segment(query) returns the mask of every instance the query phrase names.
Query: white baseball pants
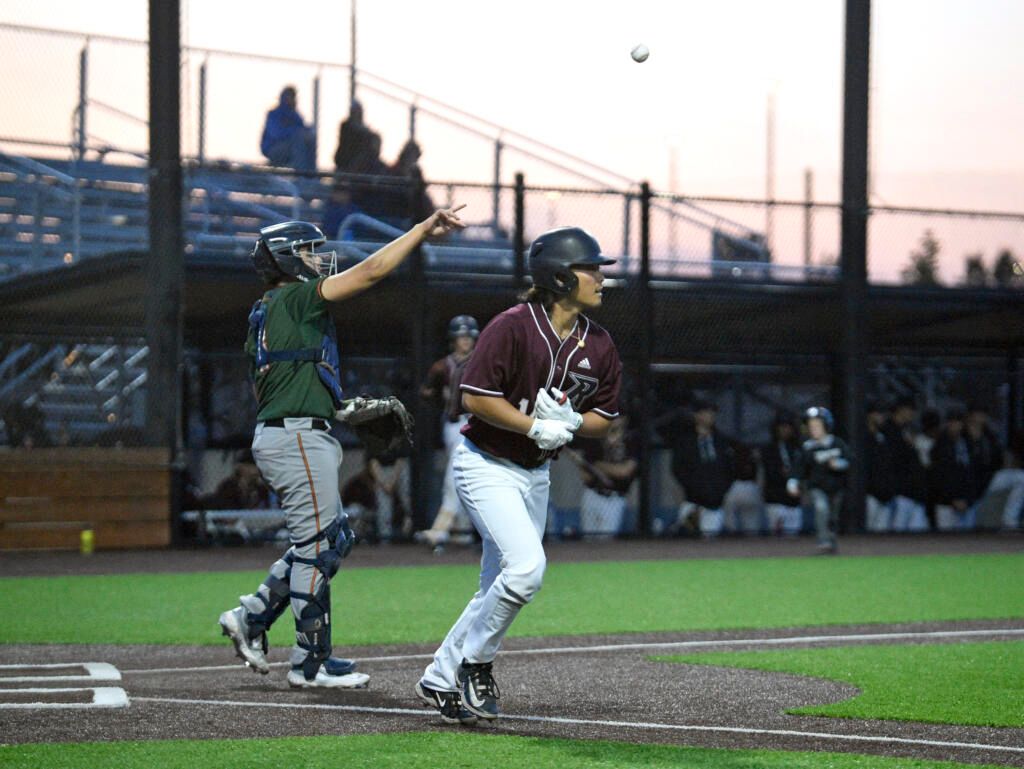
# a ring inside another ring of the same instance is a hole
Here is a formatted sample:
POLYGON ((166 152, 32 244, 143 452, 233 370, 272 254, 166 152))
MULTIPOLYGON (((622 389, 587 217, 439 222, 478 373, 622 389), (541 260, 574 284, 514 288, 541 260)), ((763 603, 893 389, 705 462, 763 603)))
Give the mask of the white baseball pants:
POLYGON ((471 663, 489 662, 494 659, 511 624, 521 609, 540 589, 546 564, 542 541, 546 522, 550 484, 548 463, 534 469, 527 469, 483 452, 466 440, 454 450, 453 471, 458 495, 482 539, 483 547, 479 588, 435 653, 432 663, 425 670, 422 680, 429 687, 444 691, 458 691, 457 673, 463 658, 471 663))

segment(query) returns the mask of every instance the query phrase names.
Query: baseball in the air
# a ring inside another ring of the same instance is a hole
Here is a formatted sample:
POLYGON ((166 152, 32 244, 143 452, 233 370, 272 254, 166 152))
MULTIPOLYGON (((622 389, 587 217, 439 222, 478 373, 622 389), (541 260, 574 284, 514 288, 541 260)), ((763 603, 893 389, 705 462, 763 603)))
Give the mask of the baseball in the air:
POLYGON ((644 44, 639 44, 632 49, 631 56, 635 62, 641 63, 647 60, 649 56, 649 49, 644 44))

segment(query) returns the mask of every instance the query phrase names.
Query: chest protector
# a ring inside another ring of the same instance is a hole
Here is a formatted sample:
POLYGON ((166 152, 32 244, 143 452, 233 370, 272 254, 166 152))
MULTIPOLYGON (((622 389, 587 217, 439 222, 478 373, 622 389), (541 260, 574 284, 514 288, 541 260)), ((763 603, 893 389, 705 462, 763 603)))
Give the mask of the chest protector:
POLYGON ((255 364, 258 371, 278 362, 307 362, 315 365, 318 376, 330 394, 336 409, 341 408, 343 392, 340 380, 340 361, 335 327, 329 316, 325 316, 321 325, 322 336, 320 347, 290 350, 268 350, 266 344, 266 326, 269 308, 268 303, 274 296, 275 291, 269 291, 254 304, 248 319, 250 330, 254 335, 255 347, 255 364))

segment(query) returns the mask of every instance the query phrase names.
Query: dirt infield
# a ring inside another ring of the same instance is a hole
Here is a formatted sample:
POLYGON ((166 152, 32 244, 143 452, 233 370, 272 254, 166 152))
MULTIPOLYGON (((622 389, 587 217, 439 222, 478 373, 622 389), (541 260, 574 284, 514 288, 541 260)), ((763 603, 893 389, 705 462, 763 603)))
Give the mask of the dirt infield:
MULTIPOLYGON (((800 676, 656 662, 651 655, 722 648, 736 649, 1013 639, 1024 637, 1024 618, 1010 620, 692 633, 667 633, 509 640, 495 665, 504 717, 493 725, 470 727, 498 733, 715 747, 839 751, 1024 766, 1024 730, 785 715, 787 708, 838 701, 856 694, 854 687, 800 676)), ((239 665, 227 643, 221 647, 0 645, 0 665, 38 666, 65 663, 106 663, 117 668, 123 680, 105 685, 124 687, 131 704, 123 709, 36 710, 0 709, 0 740, 9 743, 181 738, 189 739, 361 733, 462 728, 443 725, 434 712, 419 705, 411 690, 432 651, 432 646, 344 647, 335 653, 360 659, 360 669, 372 675, 370 689, 354 691, 295 691, 285 683, 285 650, 271 650, 272 673, 262 677, 239 665)), ((552 560, 591 560, 807 553, 809 542, 732 541, 716 543, 558 543, 548 549, 552 560)), ((128 571, 264 568, 275 551, 244 550, 101 555, 88 560, 62 557, 73 573, 128 571)), ((844 552, 1019 552, 1021 540, 983 538, 867 538, 845 542, 844 552)), ((357 563, 472 562, 473 552, 457 552, 437 558, 416 549, 395 546, 358 554, 357 563)), ((53 574, 58 559, 51 553, 5 559, 3 574, 53 574)))

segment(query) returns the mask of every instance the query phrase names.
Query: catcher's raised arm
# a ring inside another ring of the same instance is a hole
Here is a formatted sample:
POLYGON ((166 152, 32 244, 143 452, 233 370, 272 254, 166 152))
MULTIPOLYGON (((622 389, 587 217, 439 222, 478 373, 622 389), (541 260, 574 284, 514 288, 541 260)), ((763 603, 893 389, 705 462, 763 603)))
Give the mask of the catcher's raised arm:
POLYGON ((466 225, 456 214, 466 205, 460 205, 446 209, 440 209, 404 234, 381 248, 361 262, 340 273, 326 278, 321 287, 321 295, 327 302, 339 302, 363 292, 395 270, 420 245, 428 238, 444 236, 456 229, 463 229, 466 225))

